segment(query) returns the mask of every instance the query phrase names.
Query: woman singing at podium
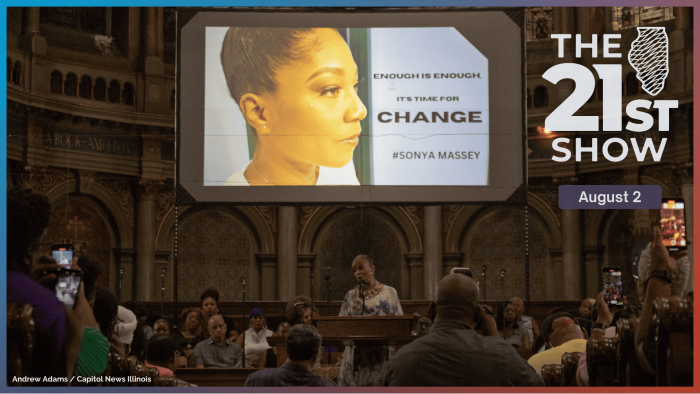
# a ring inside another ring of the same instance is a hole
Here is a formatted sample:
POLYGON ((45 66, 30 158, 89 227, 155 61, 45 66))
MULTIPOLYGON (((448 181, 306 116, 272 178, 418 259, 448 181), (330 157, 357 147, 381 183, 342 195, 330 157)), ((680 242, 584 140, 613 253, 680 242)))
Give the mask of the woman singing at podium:
MULTIPOLYGON (((375 267, 371 258, 366 255, 359 255, 353 260, 352 269, 355 277, 360 284, 346 294, 339 316, 404 316, 396 290, 392 287, 379 283, 374 277, 375 267)), ((345 348, 338 380, 340 386, 381 386, 384 377, 386 365, 395 352, 394 346, 349 346, 345 348)))

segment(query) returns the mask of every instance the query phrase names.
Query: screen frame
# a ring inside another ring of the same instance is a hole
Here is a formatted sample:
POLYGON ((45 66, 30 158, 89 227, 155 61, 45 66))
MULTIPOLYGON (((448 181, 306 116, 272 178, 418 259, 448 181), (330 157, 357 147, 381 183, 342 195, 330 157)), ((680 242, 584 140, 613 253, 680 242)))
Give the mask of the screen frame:
POLYGON ((527 150, 525 93, 526 85, 525 29, 523 8, 439 9, 284 9, 225 9, 221 10, 187 8, 178 10, 178 30, 176 134, 176 179, 179 204, 202 202, 218 203, 231 202, 239 204, 312 203, 450 203, 526 202, 526 194, 518 190, 527 186, 527 150), (489 59, 489 186, 385 186, 371 185, 349 186, 267 186, 263 188, 239 186, 203 186, 204 160, 204 104, 204 88, 205 26, 308 27, 454 27, 463 34, 469 29, 470 42, 489 59), (474 31, 495 23, 504 25, 489 30, 489 34, 474 38, 474 31), (519 88, 519 93, 513 94, 513 87, 519 88), (516 113, 516 116, 504 116, 504 113, 516 113), (512 52, 520 61, 514 62, 512 52), (520 23, 514 22, 513 13, 520 23))

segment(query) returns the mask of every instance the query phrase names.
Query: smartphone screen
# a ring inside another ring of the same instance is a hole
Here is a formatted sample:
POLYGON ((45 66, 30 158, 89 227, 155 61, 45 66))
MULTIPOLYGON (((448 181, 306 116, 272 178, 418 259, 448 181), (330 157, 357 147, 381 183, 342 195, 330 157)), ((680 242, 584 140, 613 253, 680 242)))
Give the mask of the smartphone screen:
POLYGON ((623 303, 622 296, 622 277, 620 268, 616 267, 612 267, 608 268, 603 268, 604 300, 610 306, 620 305, 623 303))
POLYGON ((684 201, 678 197, 673 199, 663 199, 660 211, 660 227, 662 232, 663 244, 669 251, 674 252, 681 250, 685 250, 687 246, 685 226, 684 201))
POLYGON ((69 244, 56 244, 52 246, 52 257, 57 261, 59 265, 69 268, 71 265, 73 258, 73 245, 69 244))
POLYGON ((80 271, 68 269, 61 269, 57 275, 58 279, 55 289, 55 291, 57 298, 71 309, 74 308, 82 277, 82 275, 80 271))

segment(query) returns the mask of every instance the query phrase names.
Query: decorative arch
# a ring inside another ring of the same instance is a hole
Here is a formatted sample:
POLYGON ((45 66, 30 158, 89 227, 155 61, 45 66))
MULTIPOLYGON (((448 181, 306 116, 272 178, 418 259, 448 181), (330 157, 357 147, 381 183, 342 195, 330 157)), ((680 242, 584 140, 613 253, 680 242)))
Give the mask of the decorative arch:
MULTIPOLYGON (((585 229, 585 245, 590 246, 603 245, 607 251, 607 234, 609 223, 605 216, 610 214, 608 210, 589 210, 589 214, 585 229)), ((672 189, 663 183, 653 178, 646 176, 640 176, 640 185, 658 185, 662 187, 662 197, 670 197, 674 195, 672 189)), ((625 180, 623 179, 614 184, 625 184, 625 180)), ((605 256, 607 262, 607 252, 605 256)))
MULTIPOLYGON (((322 224, 316 230, 313 238, 312 249, 316 261, 314 274, 322 279, 327 267, 331 267, 332 279, 332 288, 331 299, 342 300, 348 290, 355 286, 356 282, 349 267, 351 261, 358 254, 368 254, 373 256, 377 270, 377 280, 395 288, 402 299, 410 299, 410 282, 408 262, 406 258, 408 251, 408 243, 402 228, 393 215, 381 208, 364 208, 362 212, 358 209, 350 208, 335 208, 326 217, 322 224)), ((324 299, 328 296, 325 286, 315 286, 317 299, 324 299)))
MULTIPOLYGON (((500 299, 503 295, 507 299, 517 296, 525 299, 525 212, 524 207, 516 205, 482 207, 472 214, 465 226, 460 249, 465 255, 464 265, 480 273, 483 265, 488 266, 486 283, 480 283, 481 288, 486 288, 486 299, 500 299), (499 272, 503 267, 507 273, 504 282, 504 287, 502 292, 499 272)), ((553 289, 549 286, 551 270, 551 259, 550 252, 552 241, 546 222, 535 209, 529 211, 530 268, 530 278, 531 300, 536 301, 548 300, 553 297, 553 289)), ((483 281, 479 275, 476 280, 483 281)))
MULTIPOLYGON (((133 248, 133 227, 131 223, 132 217, 127 216, 120 201, 106 188, 102 185, 98 183, 92 183, 89 189, 81 192, 81 195, 88 195, 100 202, 110 214, 115 226, 115 231, 118 235, 115 239, 114 247, 125 248, 133 248)), ((61 183, 54 185, 46 194, 52 204, 64 196, 78 190, 78 179, 70 179, 61 183)))
MULTIPOLYGON (((299 235, 299 243, 298 254, 314 254, 314 244, 320 229, 331 215, 333 215, 338 211, 348 209, 343 207, 324 206, 315 208, 315 210, 300 230, 299 235)), ((407 253, 422 253, 422 244, 419 230, 406 211, 401 207, 382 207, 375 209, 380 209, 392 218, 396 223, 404 239, 407 246, 407 253)))
POLYGON ((220 292, 222 302, 242 300, 242 289, 239 282, 243 278, 256 285, 250 295, 253 300, 260 299, 260 280, 255 261, 259 243, 249 220, 237 209, 220 205, 198 205, 188 209, 182 214, 179 226, 178 299, 185 301, 197 301, 202 291, 208 287, 216 287, 220 292))

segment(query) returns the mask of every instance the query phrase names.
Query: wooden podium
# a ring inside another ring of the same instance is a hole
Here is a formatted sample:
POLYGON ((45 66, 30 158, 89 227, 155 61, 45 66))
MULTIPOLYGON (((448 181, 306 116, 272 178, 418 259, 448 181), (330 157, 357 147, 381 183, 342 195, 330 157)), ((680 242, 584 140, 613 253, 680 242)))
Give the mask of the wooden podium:
MULTIPOLYGON (((410 316, 347 317, 331 316, 316 317, 313 322, 322 337, 322 346, 368 346, 391 345, 405 345, 417 338, 411 334, 414 317, 410 316)), ((270 346, 278 348, 278 367, 287 361, 286 338, 276 337, 268 337, 267 341, 270 346)))

